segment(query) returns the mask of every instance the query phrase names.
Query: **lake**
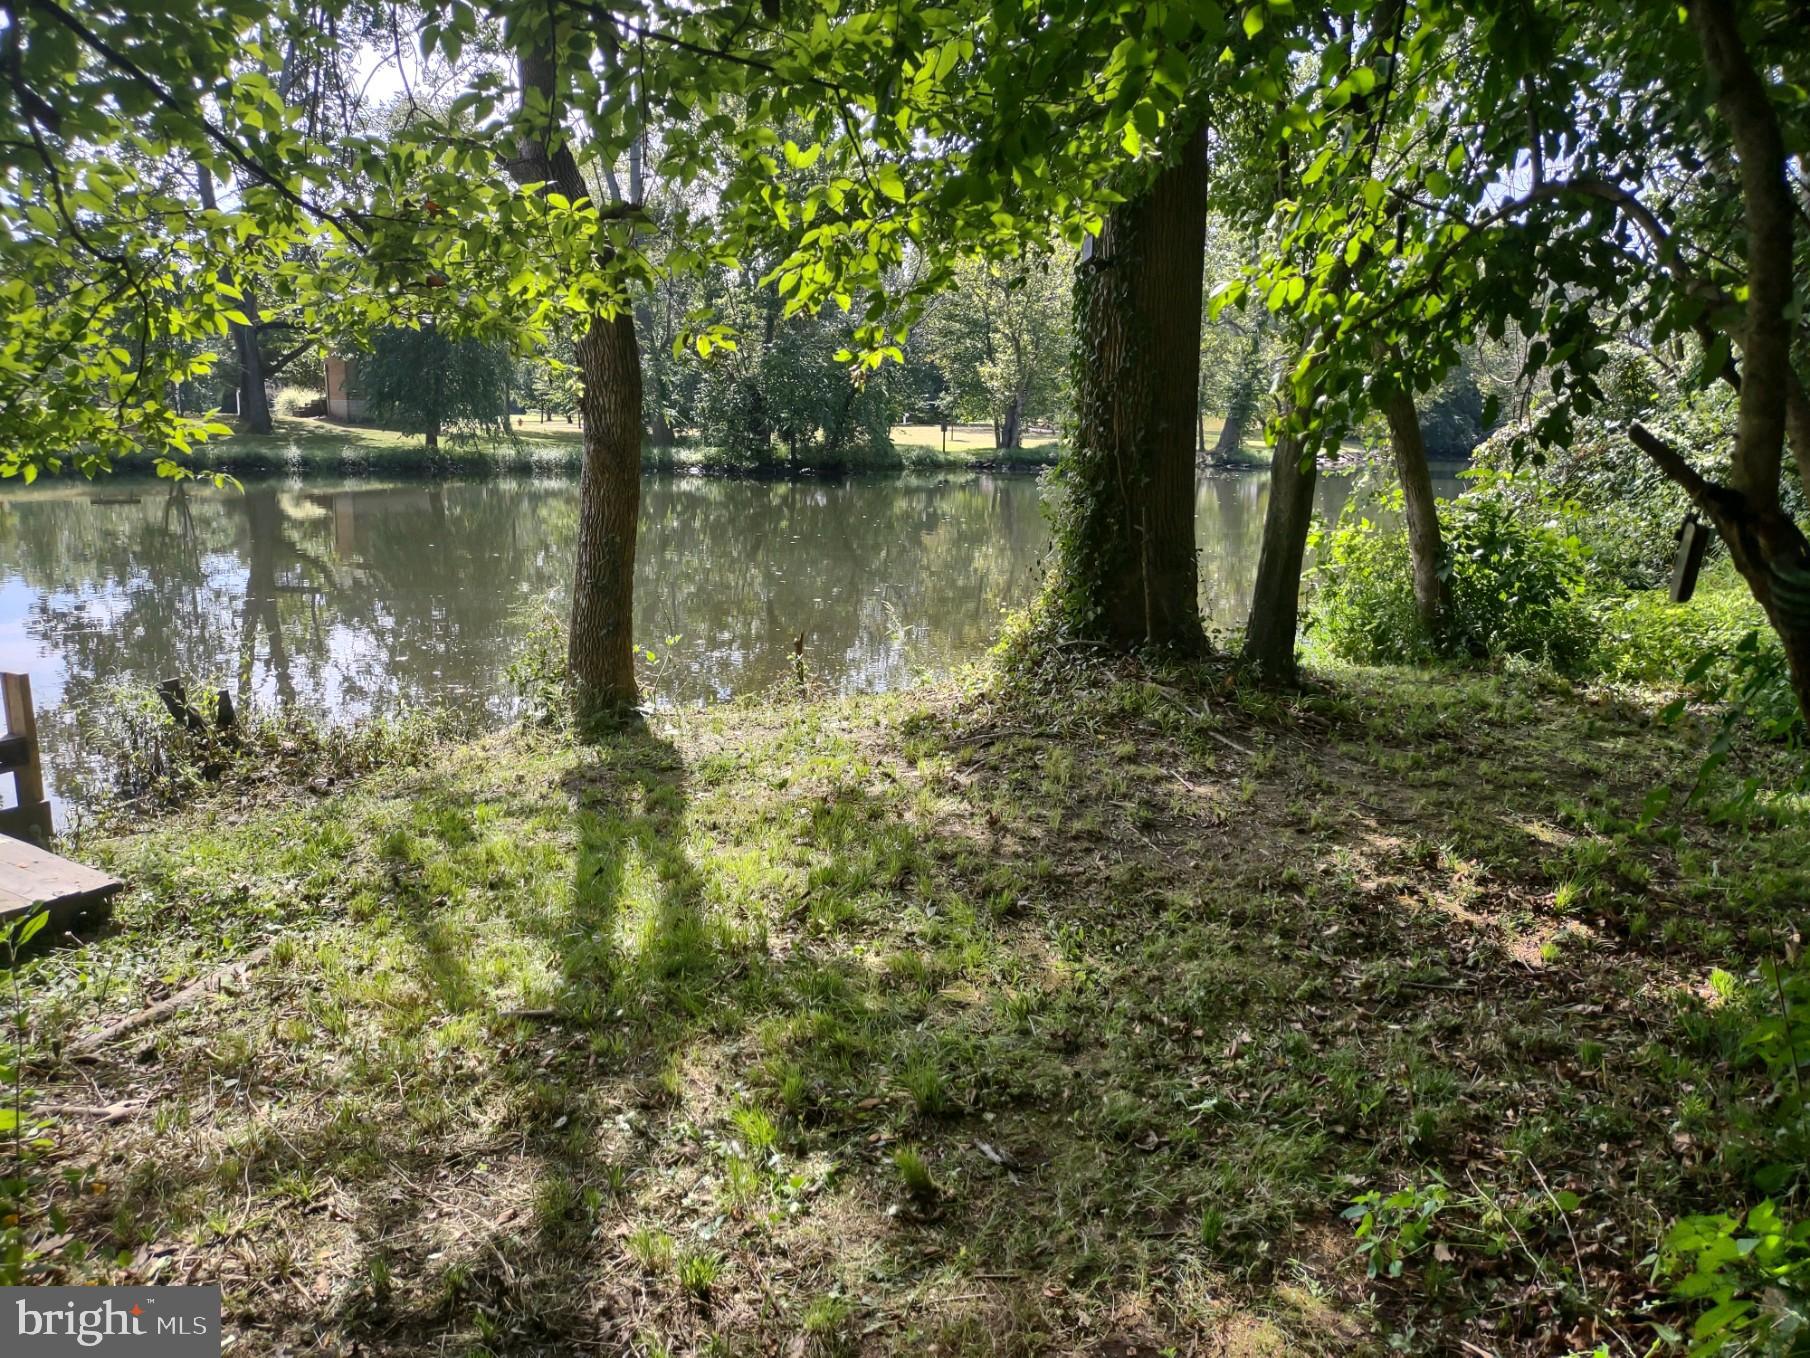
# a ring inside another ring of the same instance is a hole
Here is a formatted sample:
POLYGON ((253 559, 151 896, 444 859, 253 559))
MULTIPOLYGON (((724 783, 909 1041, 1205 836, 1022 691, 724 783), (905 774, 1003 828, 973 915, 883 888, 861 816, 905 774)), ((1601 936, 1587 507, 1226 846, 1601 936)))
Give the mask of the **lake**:
MULTIPOLYGON (((31 675, 54 799, 64 814, 91 786, 80 731, 85 712, 173 675, 229 690, 240 704, 299 705, 343 718, 437 702, 505 718, 514 702, 505 670, 539 620, 565 611, 576 522, 576 481, 563 478, 388 483, 275 480, 247 480, 243 492, 135 481, 41 485, 0 496, 0 668, 31 675)), ((657 656, 645 677, 650 701, 684 705, 762 689, 791 677, 794 638, 802 631, 811 678, 840 691, 891 689, 979 657, 995 638, 1003 613, 1028 601, 1038 585, 1047 535, 1036 478, 965 473, 946 477, 779 481, 650 476, 644 484, 637 586, 637 640, 657 656)), ((1238 624, 1248 607, 1267 496, 1267 473, 1203 473, 1196 489, 1203 611, 1218 626, 1238 624)), ((1350 490, 1349 478, 1327 477, 1320 488, 1320 511, 1335 518, 1350 490)))

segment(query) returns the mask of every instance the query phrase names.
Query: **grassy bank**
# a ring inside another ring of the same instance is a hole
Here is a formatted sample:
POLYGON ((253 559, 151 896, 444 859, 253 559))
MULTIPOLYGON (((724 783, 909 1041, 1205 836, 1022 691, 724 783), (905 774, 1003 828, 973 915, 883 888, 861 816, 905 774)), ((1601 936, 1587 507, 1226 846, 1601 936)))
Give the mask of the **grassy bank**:
POLYGON ((1782 797, 1639 823, 1650 790, 1694 770, 1699 750, 1634 707, 1534 677, 1345 669, 1297 702, 1232 689, 1216 673, 1151 675, 1080 668, 1015 689, 976 679, 900 696, 737 705, 665 716, 591 746, 548 731, 513 730, 335 790, 228 800, 81 847, 129 881, 113 934, 25 969, 36 1084, 66 1112, 57 1131, 58 1223, 29 1222, 68 1277, 224 1283, 229 1326, 256 1353, 314 1344, 395 1353, 1204 1353, 1557 1352, 1653 1338, 1637 1307, 1658 1295, 1642 1260, 1676 1214, 1742 1200, 1763 1087, 1730 1054, 1707 977, 1772 955, 1810 885, 1810 809, 1782 797), (1342 1210, 1365 1191, 1427 1193, 1448 1186, 1424 1239, 1382 1225, 1405 1267, 1371 1281, 1342 1210), (81 1036, 248 955, 259 959, 217 992, 78 1062, 65 1055, 81 1036))
MULTIPOLYGON (((566 418, 542 422, 537 414, 517 417, 513 440, 498 437, 442 438, 440 450, 430 455, 421 436, 363 425, 300 417, 278 418, 272 436, 237 434, 203 446, 194 459, 196 466, 235 473, 277 471, 296 473, 403 475, 428 473, 471 474, 574 470, 582 460, 582 428, 566 418)), ((1037 441, 1021 449, 996 449, 990 436, 966 426, 952 431, 945 451, 936 428, 900 426, 893 431, 895 449, 888 452, 808 457, 795 469, 781 458, 765 472, 856 473, 905 469, 970 468, 1036 469, 1053 464, 1060 445, 1037 441)), ((739 469, 725 464, 718 449, 706 446, 648 446, 642 458, 648 469, 707 472, 739 469)))

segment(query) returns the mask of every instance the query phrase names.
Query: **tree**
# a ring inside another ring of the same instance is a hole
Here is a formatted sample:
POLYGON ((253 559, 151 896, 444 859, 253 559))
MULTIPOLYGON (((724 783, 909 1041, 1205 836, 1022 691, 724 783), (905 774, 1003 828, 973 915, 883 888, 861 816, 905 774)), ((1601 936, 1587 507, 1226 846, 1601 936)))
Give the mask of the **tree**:
POLYGON ((992 424, 998 448, 1020 448, 1025 421, 1033 416, 1051 420, 1062 414, 1064 378, 1069 344, 1070 292, 1068 270, 1046 254, 1008 263, 981 260, 958 263, 951 290, 936 300, 926 320, 931 355, 943 374, 954 403, 952 413, 959 420, 982 419, 992 424))
POLYGON ((1400 380, 1383 390, 1382 403, 1398 480, 1402 491, 1416 609, 1421 627, 1436 647, 1446 643, 1452 598, 1421 421, 1410 382, 1400 380))
MULTIPOLYGON (((1709 340, 1709 365, 1738 388, 1738 425, 1726 483, 1708 480, 1662 439, 1636 422, 1629 432, 1635 443, 1708 514, 1728 546, 1731 557, 1783 643, 1800 712, 1810 721, 1810 539, 1781 505, 1780 480, 1788 441, 1804 487, 1810 489, 1810 388, 1794 365, 1794 350, 1805 347, 1801 297, 1810 276, 1806 252, 1794 242, 1796 219, 1802 210, 1791 195, 1792 149, 1803 151, 1805 103, 1801 89, 1781 85, 1777 73, 1798 68, 1810 53, 1810 38, 1798 23, 1795 43, 1786 40, 1795 61, 1782 65, 1772 51, 1761 75, 1737 10, 1726 0, 1694 0, 1687 8, 1738 176, 1745 230, 1745 314, 1724 332, 1741 350, 1738 375, 1713 359, 1730 348, 1709 340), (1789 145, 1784 130, 1789 118, 1795 135, 1789 145)), ((1671 87, 1690 98, 1687 77, 1679 71, 1671 87)), ((1756 25, 1763 46, 1771 30, 1756 25)))
MULTIPOLYGON (((636 166, 655 148, 673 180, 710 183, 709 210, 680 222, 659 267, 677 274, 762 255, 787 319, 834 304, 855 319, 837 361, 874 370, 890 359, 962 254, 1006 260, 1032 242, 1149 241, 1157 258, 1178 226, 1194 282, 1171 260, 1152 273, 1183 285, 1174 298, 1142 285, 1103 289, 1092 305, 1096 332, 1129 352, 1142 343, 1119 304, 1171 327, 1198 281, 1199 155, 1180 152, 1206 87, 1273 79, 1269 64, 1239 61, 1266 25, 1260 12, 1233 26, 1218 8, 1176 13, 1159 24, 1067 0, 1030 12, 965 3, 907 10, 875 0, 829 14, 764 1, 713 8, 658 4, 630 12, 546 0, 426 0, 409 10, 422 55, 450 73, 444 107, 418 108, 398 127, 329 135, 316 97, 264 68, 264 52, 314 51, 338 21, 363 11, 351 0, 204 7, 164 0, 90 14, 38 0, 6 7, 0 54, 11 77, 0 91, 0 252, 8 306, 0 325, 3 469, 29 474, 72 460, 89 472, 142 448, 174 474, 199 439, 224 430, 171 409, 167 395, 213 366, 212 337, 286 324, 354 340, 395 324, 528 347, 573 324, 587 442, 570 661, 581 700, 623 704, 635 698, 628 646, 642 393, 634 308, 652 280, 636 166), (172 166, 199 167, 235 186, 210 212, 170 187, 172 166), (585 166, 608 185, 628 157, 628 195, 589 182, 585 166), (813 173, 806 184, 784 182, 780 163, 813 173), (157 174, 131 160, 148 146, 157 174), (241 280, 257 279, 255 316, 241 280)), ((1148 586, 1141 638, 1192 642, 1190 570, 1163 455, 1130 500, 1081 473, 1074 502, 1105 493, 1086 552, 1101 572, 1068 572, 1075 618, 1113 618, 1108 635, 1127 643, 1132 595, 1148 586)), ((1093 382, 1091 466, 1109 443, 1131 458, 1148 431, 1168 449, 1175 422, 1153 368, 1136 395, 1093 382)), ((690 319, 675 341, 730 339, 708 316, 690 319)))
POLYGON ((1075 390, 1075 417, 1060 474, 1064 495, 1057 521, 1051 592, 1070 631, 1121 646, 1160 645, 1196 653, 1206 644, 1198 613, 1198 577, 1193 535, 1194 427, 1198 384, 1202 257, 1206 217, 1206 135, 1203 127, 1171 148, 1172 160, 1143 192, 1114 208, 1078 269, 1075 287, 1076 344, 1071 375, 1075 390))
POLYGON ((503 344, 448 339, 431 323, 419 329, 389 328, 375 335, 370 352, 359 357, 360 374, 373 419, 396 425, 405 432, 424 434, 427 450, 437 450, 442 431, 482 430, 495 434, 507 434, 506 411, 513 360, 503 344))

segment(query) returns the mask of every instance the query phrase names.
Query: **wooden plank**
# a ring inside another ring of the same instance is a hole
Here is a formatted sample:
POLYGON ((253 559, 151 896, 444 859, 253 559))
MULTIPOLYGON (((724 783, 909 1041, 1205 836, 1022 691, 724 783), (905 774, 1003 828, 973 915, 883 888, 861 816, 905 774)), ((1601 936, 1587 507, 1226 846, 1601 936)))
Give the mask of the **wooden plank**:
POLYGON ((48 928, 62 930, 84 915, 104 915, 110 897, 123 888, 123 883, 95 869, 54 855, 20 839, 0 838, 0 924, 45 905, 52 915, 48 928))
MULTIPOLYGON (((4 696, 7 727, 7 734, 24 738, 35 753, 38 747, 35 714, 32 703, 30 677, 21 673, 0 674, 0 691, 4 696)), ((24 806, 45 800, 40 764, 34 757, 28 765, 15 770, 19 805, 24 806)))
POLYGON ((0 673, 0 697, 3 701, 8 744, 23 746, 24 759, 9 760, 7 770, 14 779, 16 806, 7 812, 0 831, 47 843, 53 832, 52 816, 44 791, 41 761, 29 676, 21 673, 0 673))

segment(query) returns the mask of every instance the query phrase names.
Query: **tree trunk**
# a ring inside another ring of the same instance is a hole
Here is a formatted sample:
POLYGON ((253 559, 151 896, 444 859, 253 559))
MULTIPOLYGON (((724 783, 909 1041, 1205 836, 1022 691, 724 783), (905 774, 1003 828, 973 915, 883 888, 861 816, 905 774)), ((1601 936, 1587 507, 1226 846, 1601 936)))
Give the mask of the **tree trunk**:
POLYGON ((1742 336, 1737 429, 1727 485, 1710 482, 1671 446, 1636 423, 1629 431, 1634 442, 1703 509, 1725 541, 1732 560, 1780 638, 1800 714, 1810 723, 1810 541, 1781 503, 1780 479, 1786 442, 1810 414, 1791 393, 1798 380, 1792 366, 1795 210, 1790 195, 1786 145, 1777 108, 1744 43, 1738 9, 1728 0, 1691 0, 1687 7, 1719 110, 1732 135, 1747 231, 1745 250, 1747 297, 1742 336))
POLYGON ((1637 423, 1628 430, 1632 439, 1666 475, 1685 490, 1722 536, 1733 562, 1779 637, 1788 663, 1792 689, 1805 722, 1810 723, 1810 542, 1789 514, 1780 507, 1757 505, 1742 491, 1707 480, 1670 445, 1637 423))
MULTIPOLYGON (((256 300, 249 288, 243 288, 240 309, 250 324, 229 320, 228 325, 238 367, 238 416, 242 429, 253 434, 269 435, 273 432, 272 417, 265 388, 261 354, 257 334, 260 318, 256 300)), ((196 165, 198 195, 203 208, 209 211, 216 210, 217 201, 211 173, 204 165, 196 165)))
POLYGON ((240 424, 246 432, 267 435, 273 432, 273 421, 267 394, 256 327, 258 313, 256 300, 250 290, 245 289, 242 308, 253 321, 252 325, 230 323, 239 363, 239 390, 240 424))
POLYGON ((639 507, 642 395, 640 358, 632 312, 623 309, 611 320, 596 316, 575 347, 583 379, 584 464, 581 477, 577 552, 568 652, 568 661, 580 711, 631 706, 638 700, 632 652, 634 564, 639 507))
POLYGON ((652 443, 660 447, 670 447, 676 443, 674 432, 665 412, 663 395, 657 394, 656 398, 659 403, 654 413, 650 431, 652 443))
POLYGON ((1392 388, 1383 401, 1398 478, 1402 489, 1409 544, 1416 610, 1422 626, 1436 650, 1443 650, 1450 642, 1450 587, 1444 573, 1444 553, 1435 500, 1419 417, 1411 393, 1399 386, 1392 388))
POLYGON ((1229 459, 1240 452, 1255 404, 1254 378, 1245 378, 1235 389, 1213 449, 1215 459, 1229 459))
MULTIPOLYGON (((430 383, 431 399, 425 422, 425 447, 430 452, 438 450, 444 395, 445 367, 448 357, 447 347, 439 342, 429 347, 434 365, 430 383)), ((436 338, 438 331, 432 331, 436 338)))
POLYGON ((1006 410, 997 445, 1001 449, 1015 449, 1021 446, 1021 424, 1023 400, 1022 395, 1014 394, 1006 410))
POLYGON ((1298 627, 1300 580, 1314 505, 1317 465, 1315 458, 1303 458, 1293 435, 1280 439, 1272 460, 1269 497, 1243 654, 1244 660, 1268 682, 1291 684, 1297 679, 1295 648, 1298 627))
MULTIPOLYGON (((635 548, 638 525, 643 398, 641 365, 633 309, 625 307, 609 316, 594 314, 574 347, 582 380, 579 404, 584 436, 574 583, 568 639, 568 668, 575 708, 582 715, 631 708, 638 700, 632 651, 635 548)), ((551 147, 545 132, 521 145, 509 170, 518 181, 547 183, 576 203, 589 197, 569 141, 551 147)), ((548 108, 547 131, 558 127, 556 60, 550 48, 522 52, 519 58, 521 87, 539 91, 548 108)))
POLYGON ((1140 197, 1112 208, 1090 258, 1078 267, 1075 304, 1076 336, 1072 367, 1075 390, 1075 433, 1060 473, 1066 492, 1058 523, 1051 596, 1063 625, 1071 632, 1123 649, 1159 644, 1197 653, 1206 646, 1198 612, 1198 570, 1194 540, 1194 444, 1206 204, 1205 130, 1201 130, 1140 197))

